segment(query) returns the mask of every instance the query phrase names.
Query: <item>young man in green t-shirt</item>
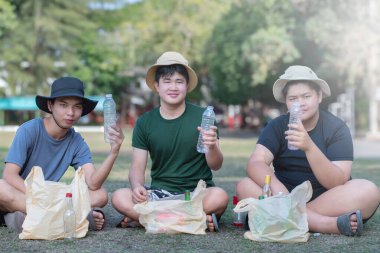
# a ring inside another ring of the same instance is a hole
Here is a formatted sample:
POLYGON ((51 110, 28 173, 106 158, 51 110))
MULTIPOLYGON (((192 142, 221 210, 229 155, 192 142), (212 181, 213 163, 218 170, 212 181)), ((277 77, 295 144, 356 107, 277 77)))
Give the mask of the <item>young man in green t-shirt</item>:
POLYGON ((190 68, 186 59, 180 54, 176 52, 165 52, 147 72, 146 81, 149 87, 160 96, 160 106, 144 114, 137 120, 132 137, 132 162, 129 174, 130 188, 119 189, 113 193, 112 203, 116 210, 126 216, 119 225, 124 228, 138 225, 139 215, 133 209, 134 205, 147 200, 147 189, 145 185, 145 172, 149 155, 152 159, 151 176, 152 180, 150 188, 153 190, 155 198, 168 197, 185 192, 185 190, 194 190, 199 180, 204 180, 207 185, 207 194, 203 201, 203 207, 206 214, 209 231, 218 231, 218 220, 224 212, 228 204, 228 195, 224 190, 214 185, 211 170, 217 171, 222 167, 223 157, 219 145, 216 125, 208 131, 202 131, 204 143, 210 151, 205 154, 197 152, 196 148, 202 115, 205 109, 186 102, 186 95, 197 86, 197 77, 194 71, 190 68))

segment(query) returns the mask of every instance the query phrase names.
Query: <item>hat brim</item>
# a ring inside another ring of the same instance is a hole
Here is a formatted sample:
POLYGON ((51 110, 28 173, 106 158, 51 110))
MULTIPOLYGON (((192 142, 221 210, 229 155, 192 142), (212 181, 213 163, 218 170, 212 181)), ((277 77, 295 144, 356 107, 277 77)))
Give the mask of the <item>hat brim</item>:
POLYGON ((148 69, 146 77, 146 82, 148 86, 152 91, 156 91, 156 89, 154 85, 155 81, 155 76, 157 68, 161 66, 165 66, 177 64, 184 66, 186 68, 189 75, 189 79, 187 91, 190 92, 196 88, 198 80, 197 76, 194 70, 188 66, 180 63, 171 63, 169 64, 157 64, 153 65, 148 69))
POLYGON ((303 81, 310 81, 315 83, 319 85, 321 89, 323 98, 328 97, 331 95, 330 87, 329 86, 325 80, 321 79, 277 79, 273 86, 273 94, 276 100, 277 101, 281 103, 286 103, 286 100, 282 92, 284 88, 289 81, 296 81, 294 80, 303 81))
MULTIPOLYGON (((81 116, 84 116, 93 111, 96 106, 98 102, 99 101, 92 100, 85 97, 79 96, 77 94, 73 95, 69 94, 65 94, 65 97, 77 97, 83 99, 83 110, 81 116)), ((62 96, 52 96, 50 97, 37 95, 36 98, 36 104, 40 110, 45 111, 43 112, 51 113, 51 112, 48 107, 47 102, 49 100, 55 99, 62 96)))

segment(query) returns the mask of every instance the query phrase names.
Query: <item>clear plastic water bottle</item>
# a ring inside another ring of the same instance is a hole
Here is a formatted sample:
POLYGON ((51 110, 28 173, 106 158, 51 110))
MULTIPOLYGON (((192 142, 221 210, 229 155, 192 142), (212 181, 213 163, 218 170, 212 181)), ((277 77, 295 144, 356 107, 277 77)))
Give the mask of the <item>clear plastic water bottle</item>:
POLYGON ((104 139, 106 143, 110 143, 109 136, 109 126, 117 124, 116 123, 117 118, 116 111, 116 106, 115 102, 112 97, 112 94, 106 94, 105 99, 103 103, 104 126, 104 139))
MULTIPOLYGON (((297 124, 301 121, 300 116, 301 118, 301 110, 300 103, 296 101, 292 105, 289 112, 290 112, 289 123, 290 124, 297 124)), ((288 149, 291 150, 298 150, 298 148, 288 143, 288 149)))
MULTIPOLYGON (((204 112, 202 116, 202 120, 201 127, 203 131, 207 131, 211 128, 210 127, 214 125, 215 119, 215 114, 213 110, 213 106, 208 106, 204 112)), ((197 146, 197 151, 200 153, 206 153, 208 152, 208 148, 204 145, 203 141, 202 132, 200 132, 199 135, 197 146)))
MULTIPOLYGON (((244 225, 244 216, 248 214, 245 212, 233 212, 234 216, 232 225, 236 227, 243 227, 244 225)), ((233 208, 235 208, 239 201, 237 195, 233 196, 233 208)))
POLYGON ((73 239, 75 238, 76 226, 76 221, 75 212, 73 206, 72 197, 72 193, 66 193, 66 211, 65 209, 63 220, 64 218, 64 235, 65 239, 73 239))

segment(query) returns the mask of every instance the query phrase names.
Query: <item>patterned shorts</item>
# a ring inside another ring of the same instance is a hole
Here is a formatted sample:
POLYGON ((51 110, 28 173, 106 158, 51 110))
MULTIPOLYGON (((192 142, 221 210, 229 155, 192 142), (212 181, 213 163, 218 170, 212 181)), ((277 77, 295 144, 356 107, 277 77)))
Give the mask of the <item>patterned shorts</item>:
POLYGON ((163 189, 157 188, 152 189, 151 187, 147 186, 144 187, 147 189, 148 195, 148 201, 153 201, 172 200, 183 200, 185 199, 184 195, 185 197, 184 193, 176 192, 170 192, 163 189))

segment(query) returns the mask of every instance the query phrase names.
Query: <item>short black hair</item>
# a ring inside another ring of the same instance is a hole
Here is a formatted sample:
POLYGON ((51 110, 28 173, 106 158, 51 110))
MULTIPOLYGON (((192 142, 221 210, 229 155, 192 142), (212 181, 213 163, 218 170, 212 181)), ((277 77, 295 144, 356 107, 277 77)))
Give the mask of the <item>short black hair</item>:
POLYGON ((297 84, 301 84, 300 83, 308 85, 310 88, 314 90, 318 93, 321 91, 321 87, 316 83, 312 81, 308 80, 294 80, 287 82, 283 89, 282 90, 282 95, 283 95, 285 99, 290 87, 297 84))
POLYGON ((185 78, 187 83, 189 83, 189 75, 187 70, 183 65, 177 64, 173 64, 175 65, 169 65, 159 66, 156 71, 155 76, 155 80, 158 84, 161 77, 170 77, 176 72, 180 74, 185 78))

